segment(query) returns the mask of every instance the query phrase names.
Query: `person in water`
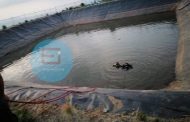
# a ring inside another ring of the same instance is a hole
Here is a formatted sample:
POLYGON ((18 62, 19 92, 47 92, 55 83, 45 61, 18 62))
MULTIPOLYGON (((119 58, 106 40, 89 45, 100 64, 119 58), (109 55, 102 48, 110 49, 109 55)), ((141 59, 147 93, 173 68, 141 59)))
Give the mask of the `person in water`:
POLYGON ((122 65, 118 62, 117 61, 115 65, 113 65, 113 67, 120 68, 128 70, 133 68, 131 64, 127 63, 126 63, 122 65))
POLYGON ((131 64, 127 63, 126 62, 123 66, 129 69, 132 69, 133 68, 131 64))
POLYGON ((117 61, 115 67, 118 68, 122 67, 120 66, 122 65, 118 62, 117 61))
POLYGON ((0 73, 0 122, 18 122, 18 118, 12 113, 9 107, 8 101, 8 97, 4 94, 4 81, 0 73))

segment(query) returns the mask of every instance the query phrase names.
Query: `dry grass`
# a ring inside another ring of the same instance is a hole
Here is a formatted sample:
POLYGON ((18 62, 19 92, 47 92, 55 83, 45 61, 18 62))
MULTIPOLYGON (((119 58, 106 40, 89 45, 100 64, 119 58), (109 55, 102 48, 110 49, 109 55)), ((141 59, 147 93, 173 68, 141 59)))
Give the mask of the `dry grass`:
POLYGON ((80 110, 68 104, 60 105, 45 104, 41 105, 29 105, 21 106, 17 104, 11 104, 11 107, 13 111, 18 117, 20 122, 188 122, 190 121, 190 117, 175 119, 166 119, 148 116, 143 113, 139 112, 125 113, 120 114, 108 113, 103 112, 101 109, 91 110, 80 110))

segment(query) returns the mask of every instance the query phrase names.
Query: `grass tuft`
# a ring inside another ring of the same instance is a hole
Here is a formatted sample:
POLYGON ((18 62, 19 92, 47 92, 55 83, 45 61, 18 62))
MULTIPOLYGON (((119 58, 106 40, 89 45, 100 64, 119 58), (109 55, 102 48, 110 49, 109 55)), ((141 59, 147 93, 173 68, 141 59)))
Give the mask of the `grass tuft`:
POLYGON ((138 112, 136 118, 137 116, 137 120, 142 121, 147 121, 147 117, 144 113, 140 112, 138 112))

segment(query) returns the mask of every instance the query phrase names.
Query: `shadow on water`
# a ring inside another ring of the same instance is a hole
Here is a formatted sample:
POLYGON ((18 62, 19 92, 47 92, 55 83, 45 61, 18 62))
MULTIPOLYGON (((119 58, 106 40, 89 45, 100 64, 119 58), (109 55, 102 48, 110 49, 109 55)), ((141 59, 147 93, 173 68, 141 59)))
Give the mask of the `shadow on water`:
POLYGON ((65 28, 58 33, 60 34, 53 34, 56 38, 63 35, 63 34, 74 33, 78 34, 79 33, 94 30, 110 29, 111 32, 115 31, 116 28, 118 28, 126 26, 133 26, 141 24, 155 23, 157 22, 168 21, 172 22, 172 20, 175 24, 176 20, 176 14, 173 12, 165 12, 163 13, 153 14, 138 16, 128 18, 113 20, 104 22, 92 23, 87 24, 83 25, 70 26, 70 27, 65 28))

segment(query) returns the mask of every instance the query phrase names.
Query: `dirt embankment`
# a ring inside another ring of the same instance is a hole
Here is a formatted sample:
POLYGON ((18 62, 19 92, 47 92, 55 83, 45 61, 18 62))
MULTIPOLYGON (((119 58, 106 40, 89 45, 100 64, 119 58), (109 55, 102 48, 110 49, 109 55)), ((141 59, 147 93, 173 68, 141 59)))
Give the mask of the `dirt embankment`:
POLYGON ((181 87, 181 89, 185 90, 190 89, 190 53, 189 55, 190 49, 190 31, 189 33, 190 27, 190 0, 182 0, 181 3, 179 3, 176 11, 177 15, 177 20, 179 27, 180 32, 179 35, 178 49, 176 63, 176 82, 174 82, 172 86, 177 86, 181 87))

